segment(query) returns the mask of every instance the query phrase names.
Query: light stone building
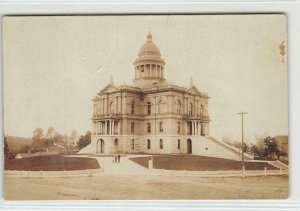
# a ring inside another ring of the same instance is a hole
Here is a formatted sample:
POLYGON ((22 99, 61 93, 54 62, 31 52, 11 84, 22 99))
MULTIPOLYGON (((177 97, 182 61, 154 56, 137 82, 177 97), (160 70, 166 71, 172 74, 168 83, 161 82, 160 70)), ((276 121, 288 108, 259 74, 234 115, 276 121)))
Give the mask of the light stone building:
POLYGON ((152 35, 148 32, 146 43, 141 46, 137 59, 134 62, 134 67, 133 71, 134 75, 133 85, 118 85, 113 83, 113 80, 98 93, 93 100, 94 106, 94 111, 92 119, 93 123, 93 134, 91 144, 79 152, 82 153, 111 154, 120 153, 178 154, 198 154, 221 157, 237 156, 236 152, 232 152, 217 141, 208 137, 209 133, 208 95, 198 90, 193 84, 192 79, 189 87, 184 87, 176 85, 168 81, 164 78, 165 62, 162 58, 159 49, 152 41, 152 35))

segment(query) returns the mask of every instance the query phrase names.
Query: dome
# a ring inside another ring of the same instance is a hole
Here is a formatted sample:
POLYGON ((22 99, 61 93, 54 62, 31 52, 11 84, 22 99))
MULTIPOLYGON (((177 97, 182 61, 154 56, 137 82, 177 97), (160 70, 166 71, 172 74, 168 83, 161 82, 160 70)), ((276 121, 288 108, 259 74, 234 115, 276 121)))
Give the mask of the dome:
POLYGON ((152 55, 156 55, 160 57, 161 55, 158 47, 154 44, 152 40, 152 36, 150 32, 147 35, 147 40, 145 44, 140 48, 140 51, 138 55, 141 56, 149 54, 152 55))
POLYGON ((147 64, 149 61, 153 61, 164 64, 165 63, 161 56, 159 49, 153 42, 151 33, 149 32, 147 35, 147 39, 146 43, 141 46, 138 56, 134 63, 136 63, 134 64, 146 62, 147 64))

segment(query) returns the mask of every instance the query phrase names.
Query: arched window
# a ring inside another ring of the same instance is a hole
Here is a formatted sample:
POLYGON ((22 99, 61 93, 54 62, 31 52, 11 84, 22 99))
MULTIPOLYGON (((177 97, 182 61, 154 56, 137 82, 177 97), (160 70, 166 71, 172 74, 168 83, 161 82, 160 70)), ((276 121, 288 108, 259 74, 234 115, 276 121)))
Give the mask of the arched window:
POLYGON ((150 139, 147 139, 147 149, 151 149, 151 143, 150 139))
POLYGON ((135 104, 133 100, 131 103, 131 114, 134 114, 135 112, 135 104))
POLYGON ((159 143, 160 147, 160 149, 163 149, 163 139, 160 139, 159 143))
POLYGON ((200 105, 200 116, 203 116, 204 112, 203 105, 200 105))
POLYGON ((178 144, 177 142, 178 151, 180 148, 180 139, 178 139, 178 144))
POLYGON ((178 100, 176 104, 176 112, 177 114, 181 114, 181 102, 178 100))
POLYGON ((110 103, 109 110, 110 108, 109 112, 110 110, 110 114, 114 114, 115 112, 115 105, 113 101, 110 103))
POLYGON ((114 141, 114 145, 117 146, 118 145, 118 141, 117 137, 114 141))
POLYGON ((134 149, 135 147, 134 139, 132 139, 131 142, 131 149, 134 149))
POLYGON ((149 100, 147 103, 147 114, 150 115, 151 115, 151 102, 149 100))
POLYGON ((189 113, 188 111, 189 115, 193 115, 193 104, 191 102, 189 105, 189 113))

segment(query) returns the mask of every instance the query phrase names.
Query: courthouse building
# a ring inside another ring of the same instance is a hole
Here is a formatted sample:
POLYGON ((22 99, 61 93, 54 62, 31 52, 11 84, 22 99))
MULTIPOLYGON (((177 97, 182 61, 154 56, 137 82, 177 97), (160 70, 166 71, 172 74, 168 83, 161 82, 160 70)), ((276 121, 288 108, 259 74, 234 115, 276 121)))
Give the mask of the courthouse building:
POLYGON ((144 153, 167 154, 173 153, 184 154, 194 153, 215 156, 232 153, 208 137, 210 120, 208 110, 208 102, 209 98, 207 94, 199 91, 191 80, 189 86, 185 87, 179 86, 172 83, 165 79, 166 64, 162 57, 159 48, 153 43, 152 36, 149 32, 146 41, 142 46, 134 63, 134 67, 131 74, 134 75, 133 85, 118 85, 114 83, 112 78, 109 84, 102 89, 93 99, 94 107, 94 111, 92 119, 93 127, 92 143, 80 152, 83 153, 109 154, 120 153, 144 153))

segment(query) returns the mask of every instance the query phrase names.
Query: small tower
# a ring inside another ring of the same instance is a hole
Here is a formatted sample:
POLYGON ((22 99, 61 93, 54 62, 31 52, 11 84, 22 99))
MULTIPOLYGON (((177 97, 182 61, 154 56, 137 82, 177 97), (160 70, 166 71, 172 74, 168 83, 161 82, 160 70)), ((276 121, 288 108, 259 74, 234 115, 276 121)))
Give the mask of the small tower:
POLYGON ((165 80, 164 77, 164 70, 165 62, 161 57, 161 55, 159 49, 153 42, 151 33, 149 32, 147 35, 147 39, 145 44, 141 47, 139 52, 138 57, 134 62, 135 70, 135 75, 134 84, 139 87, 149 85, 147 84, 152 84, 160 80, 165 80))

